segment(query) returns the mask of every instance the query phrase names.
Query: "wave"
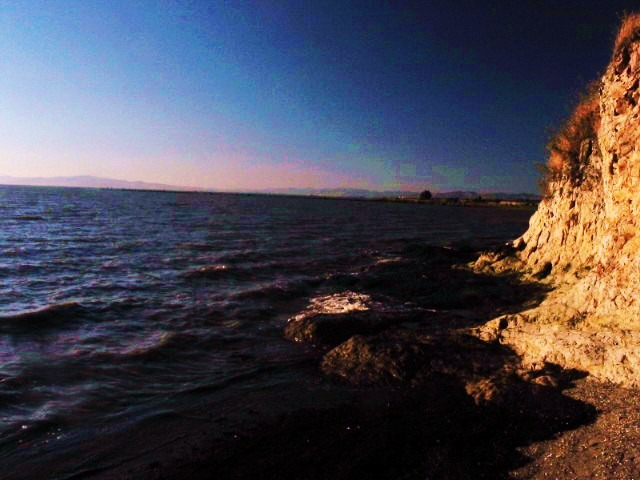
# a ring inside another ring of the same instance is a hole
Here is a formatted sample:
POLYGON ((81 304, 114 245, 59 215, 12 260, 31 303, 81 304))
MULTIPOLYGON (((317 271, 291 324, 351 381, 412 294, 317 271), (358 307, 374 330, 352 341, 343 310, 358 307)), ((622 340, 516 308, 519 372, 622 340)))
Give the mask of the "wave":
POLYGON ((23 221, 40 221, 45 220, 44 217, 35 215, 18 215, 13 217, 14 220, 23 221))
POLYGON ((219 262, 227 264, 256 263, 267 263, 284 259, 299 258, 303 259, 308 257, 308 252, 300 247, 297 246, 293 247, 284 247, 267 250, 258 250, 254 248, 233 251, 222 255, 218 258, 219 262))
POLYGON ((109 243, 109 238, 104 236, 82 235, 84 236, 74 236, 68 237, 60 236, 57 240, 58 242, 67 244, 72 243, 70 244, 85 243, 89 244, 92 243, 109 243))
POLYGON ((215 244, 204 242, 181 242, 176 245, 177 248, 181 250, 202 251, 209 252, 215 249, 215 244))
POLYGON ((11 325, 23 325, 46 324, 69 318, 72 315, 76 315, 84 310, 83 306, 77 302, 71 301, 69 302, 59 303, 46 306, 41 308, 8 315, 4 315, 0 316, 0 326, 11 325))
POLYGON ((139 249, 144 249, 149 247, 150 241, 146 240, 133 240, 131 241, 123 241, 116 243, 115 248, 117 251, 132 252, 139 249))
MULTIPOLYGON (((33 263, 5 263, 0 265, 0 272, 4 275, 17 274, 21 275, 33 273, 41 271, 47 267, 41 264, 33 263)), ((21 256, 20 252, 15 254, 11 254, 14 256, 21 256)))
POLYGON ((263 299, 272 300, 285 300, 295 298, 303 295, 307 292, 310 282, 301 281, 297 282, 279 283, 266 285, 255 288, 242 291, 231 295, 231 298, 238 300, 259 300, 263 299))
MULTIPOLYGON (((187 342, 179 342, 179 339, 184 340, 184 338, 179 337, 173 332, 155 332, 146 338, 138 339, 140 340, 117 352, 119 355, 123 355, 127 357, 140 357, 149 355, 164 347, 171 346, 178 346, 182 343, 183 345, 187 342)), ((188 336, 184 335, 182 336, 189 338, 188 336)))
POLYGON ((166 360, 170 358, 173 362, 179 354, 188 356, 194 352, 198 352, 198 346, 204 341, 202 337, 191 333, 168 331, 156 331, 126 339, 118 339, 115 345, 110 345, 105 348, 97 348, 93 345, 80 346, 71 350, 69 354, 74 357, 81 357, 89 359, 93 362, 105 362, 112 366, 117 365, 129 365, 128 361, 136 359, 145 361, 154 360, 166 360))
POLYGON ((321 258, 319 259, 278 259, 274 261, 268 261, 252 262, 251 264, 237 265, 233 263, 224 262, 192 269, 180 274, 181 278, 194 279, 207 279, 211 280, 226 279, 262 281, 267 281, 279 275, 311 277, 309 276, 318 276, 326 271, 342 265, 336 265, 328 264, 331 259, 321 258))
POLYGON ((188 279, 206 279, 213 280, 223 278, 227 279, 230 278, 234 279, 249 278, 253 276, 251 270, 238 267, 231 267, 226 264, 218 264, 214 265, 201 267, 182 273, 181 276, 188 279))
POLYGON ((278 258, 274 252, 264 252, 252 249, 248 250, 244 250, 232 252, 220 256, 218 260, 226 264, 232 264, 252 262, 263 262, 271 260, 274 258, 278 258))
POLYGON ((275 366, 266 364, 267 365, 257 365, 243 372, 234 374, 230 374, 224 378, 217 379, 213 382, 198 385, 188 386, 180 390, 180 394, 196 394, 209 393, 213 391, 221 390, 235 384, 239 384, 245 381, 254 381, 260 374, 264 374, 275 370, 275 366))

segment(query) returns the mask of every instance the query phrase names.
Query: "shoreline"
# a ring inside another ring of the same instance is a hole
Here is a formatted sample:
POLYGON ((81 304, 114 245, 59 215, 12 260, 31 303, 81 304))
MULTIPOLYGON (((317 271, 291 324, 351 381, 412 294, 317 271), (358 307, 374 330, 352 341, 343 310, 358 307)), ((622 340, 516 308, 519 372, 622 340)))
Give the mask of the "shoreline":
POLYGON ((280 193, 256 192, 231 192, 200 190, 156 189, 146 189, 118 187, 63 186, 59 185, 20 185, 0 184, 0 187, 48 189, 98 190, 122 192, 143 193, 158 193, 196 195, 217 195, 281 197, 286 198, 354 201, 392 203, 402 203, 426 205, 479 207, 508 208, 536 208, 541 200, 519 200, 480 198, 470 198, 446 197, 423 200, 416 197, 393 197, 375 196, 369 197, 344 195, 280 193))

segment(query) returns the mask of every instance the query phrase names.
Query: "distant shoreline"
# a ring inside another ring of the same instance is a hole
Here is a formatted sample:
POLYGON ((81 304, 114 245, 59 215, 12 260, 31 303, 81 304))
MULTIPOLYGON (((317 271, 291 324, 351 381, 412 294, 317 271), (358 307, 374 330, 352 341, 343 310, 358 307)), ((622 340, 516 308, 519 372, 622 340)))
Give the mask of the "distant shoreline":
POLYGON ((433 198, 428 200, 412 199, 404 199, 383 198, 379 199, 370 199, 376 201, 403 203, 413 203, 427 205, 449 206, 470 207, 516 207, 537 208, 540 200, 498 200, 477 198, 477 199, 443 198, 433 198))
POLYGON ((474 207, 536 208, 540 200, 531 199, 527 200, 499 199, 484 199, 480 195, 476 198, 440 197, 424 200, 417 197, 393 197, 385 196, 375 197, 310 194, 255 192, 229 192, 198 190, 156 189, 114 187, 72 186, 42 185, 22 185, 0 184, 0 188, 5 187, 30 188, 45 188, 88 190, 100 190, 142 193, 165 193, 180 194, 261 196, 311 199, 356 201, 371 202, 402 203, 443 206, 474 207))

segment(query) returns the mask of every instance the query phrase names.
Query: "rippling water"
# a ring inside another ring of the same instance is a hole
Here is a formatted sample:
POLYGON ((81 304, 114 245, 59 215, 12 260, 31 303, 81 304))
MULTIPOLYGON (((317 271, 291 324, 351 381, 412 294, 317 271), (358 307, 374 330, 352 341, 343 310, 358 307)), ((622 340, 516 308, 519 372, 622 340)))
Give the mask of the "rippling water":
POLYGON ((298 380, 294 371, 304 359, 299 347, 282 340, 281 331, 287 317, 304 307, 310 298, 337 291, 333 278, 338 274, 354 274, 366 266, 398 255, 407 244, 494 243, 515 237, 524 231, 531 212, 511 209, 439 207, 408 204, 248 195, 146 192, 30 187, 0 187, 0 458, 9 464, 32 455, 61 451, 78 439, 172 411, 179 405, 213 402, 232 388, 255 390, 298 380))

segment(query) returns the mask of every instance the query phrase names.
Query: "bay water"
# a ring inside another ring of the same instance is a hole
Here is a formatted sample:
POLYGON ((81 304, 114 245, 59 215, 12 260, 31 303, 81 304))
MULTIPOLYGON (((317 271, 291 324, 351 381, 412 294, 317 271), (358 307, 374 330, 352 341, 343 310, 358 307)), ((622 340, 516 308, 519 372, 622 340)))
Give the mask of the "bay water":
POLYGON ((306 348, 286 341, 281 334, 288 318, 319 296, 339 292, 343 276, 356 276, 369 266, 402 255, 408 245, 468 245, 481 249, 515 238, 526 229, 531 209, 481 208, 283 196, 0 186, 0 466, 7 472, 29 462, 55 462, 70 454, 79 443, 196 407, 211 407, 213 417, 248 409, 262 392, 287 391, 290 395, 319 388, 317 381, 308 379, 309 363, 306 348))

